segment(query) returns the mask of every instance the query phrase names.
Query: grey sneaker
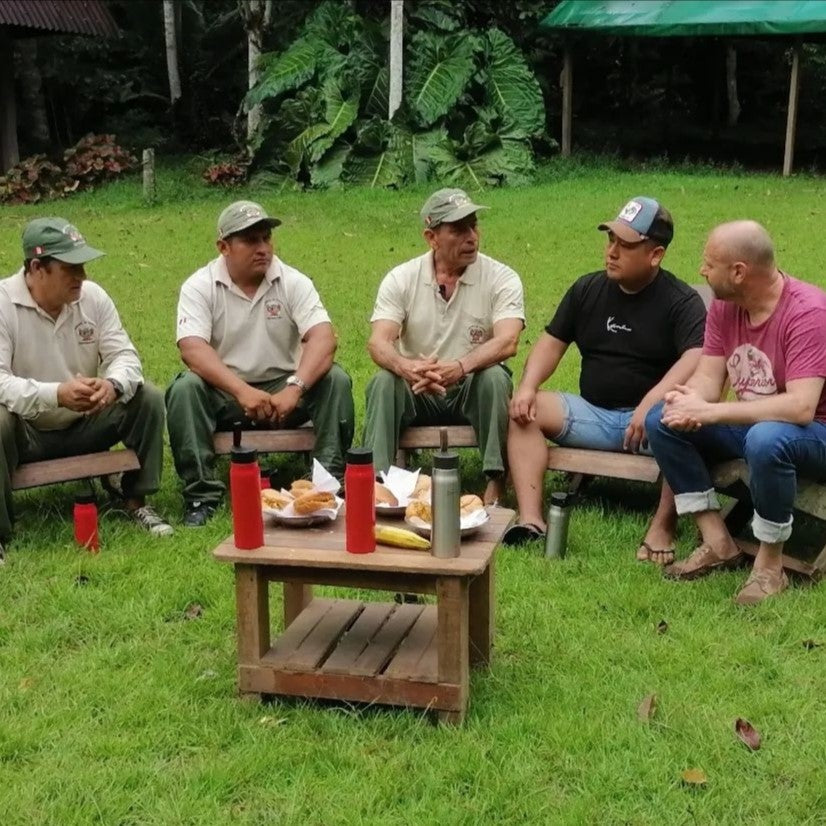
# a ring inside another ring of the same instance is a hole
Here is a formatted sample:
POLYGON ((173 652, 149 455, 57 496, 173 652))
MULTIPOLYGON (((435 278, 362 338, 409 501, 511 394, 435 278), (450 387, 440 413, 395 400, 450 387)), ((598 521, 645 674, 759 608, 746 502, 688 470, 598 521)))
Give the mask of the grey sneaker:
POLYGON ((163 520, 152 507, 148 505, 141 506, 143 507, 128 511, 129 517, 139 525, 151 534, 155 536, 169 536, 173 534, 173 530, 172 526, 163 520))

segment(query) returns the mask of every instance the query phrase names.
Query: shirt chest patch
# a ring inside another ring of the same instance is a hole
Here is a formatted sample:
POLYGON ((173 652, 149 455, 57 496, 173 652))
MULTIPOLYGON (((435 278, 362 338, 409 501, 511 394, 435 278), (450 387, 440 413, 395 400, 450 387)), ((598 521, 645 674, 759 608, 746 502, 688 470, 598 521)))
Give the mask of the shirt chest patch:
POLYGON ((610 333, 617 334, 633 332, 631 326, 623 322, 614 316, 608 316, 606 323, 606 330, 610 333))
POLYGON ((265 302, 265 311, 266 319, 269 320, 279 319, 283 317, 283 304, 279 301, 274 299, 270 299, 265 302))
POLYGON ((485 329, 478 325, 471 325, 468 329, 468 338, 471 344, 476 345, 483 343, 487 338, 487 334, 485 329))
POLYGON ((83 320, 75 326, 75 331, 76 339, 79 344, 93 344, 96 340, 96 326, 91 322, 83 320))

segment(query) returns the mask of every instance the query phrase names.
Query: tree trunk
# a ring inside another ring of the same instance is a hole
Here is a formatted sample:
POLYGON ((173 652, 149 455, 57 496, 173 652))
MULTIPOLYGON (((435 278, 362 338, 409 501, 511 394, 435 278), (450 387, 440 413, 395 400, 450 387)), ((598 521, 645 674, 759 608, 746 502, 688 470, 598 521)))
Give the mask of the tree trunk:
POLYGON ((389 104, 388 119, 392 118, 402 101, 403 67, 403 0, 391 0, 390 52, 389 83, 389 104))
MULTIPOLYGON (((272 0, 238 0, 238 7, 248 36, 248 89, 252 89, 257 83, 260 77, 259 60, 263 47, 264 35, 269 26, 272 16, 273 5, 272 0)), ((262 108, 260 104, 249 108, 247 115, 247 141, 248 149, 253 142, 260 125, 262 113, 262 108)))
POLYGON ((0 173, 4 173, 19 161, 19 153, 17 139, 17 126, 16 105, 14 81, 13 50, 12 39, 4 28, 0 26, 0 173))
POLYGON ((727 124, 731 127, 737 125, 741 111, 741 107, 738 96, 736 71, 737 69, 737 56, 736 47, 732 44, 728 44, 726 52, 726 83, 728 106, 727 124))
POLYGON ((19 77, 22 95, 23 108, 26 113, 24 129, 35 150, 46 151, 50 144, 50 133, 42 85, 42 78, 37 57, 38 40, 34 38, 28 38, 16 43, 19 59, 20 75, 19 77))
POLYGON ((170 101, 173 108, 182 95, 178 59, 178 36, 176 28, 176 13, 174 0, 163 0, 163 11, 166 54, 170 94, 170 101))

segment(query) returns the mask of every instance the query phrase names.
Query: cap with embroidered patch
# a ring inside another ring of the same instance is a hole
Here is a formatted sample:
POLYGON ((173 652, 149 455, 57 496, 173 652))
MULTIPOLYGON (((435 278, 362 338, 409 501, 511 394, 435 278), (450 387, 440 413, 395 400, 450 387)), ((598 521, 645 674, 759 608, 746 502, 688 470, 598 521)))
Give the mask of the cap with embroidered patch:
POLYGON ((246 229, 260 223, 266 223, 270 229, 281 224, 281 220, 269 216, 260 204, 250 201, 236 201, 224 209, 219 216, 217 227, 219 240, 223 240, 230 235, 241 232, 246 229))
POLYGON ((428 198, 423 207, 420 214, 425 228, 433 229, 444 223, 449 223, 458 221, 482 209, 487 209, 488 207, 475 204, 462 189, 445 188, 437 191, 428 198))
POLYGON ((22 243, 24 259, 31 259, 49 257, 71 264, 82 264, 103 257, 105 253, 88 245, 80 231, 65 219, 57 217, 37 218, 28 223, 22 233, 22 243))
POLYGON ((633 198, 626 203, 615 220, 599 224, 598 229, 602 231, 611 231, 622 240, 633 243, 649 239, 657 242, 667 247, 673 239, 674 231, 673 221, 669 212, 655 199, 643 196, 633 198))

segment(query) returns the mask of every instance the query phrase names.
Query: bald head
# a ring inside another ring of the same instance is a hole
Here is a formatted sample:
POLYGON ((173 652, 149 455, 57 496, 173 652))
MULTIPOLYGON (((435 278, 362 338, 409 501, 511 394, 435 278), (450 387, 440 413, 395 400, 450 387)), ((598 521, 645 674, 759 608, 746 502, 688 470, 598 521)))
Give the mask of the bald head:
POLYGON ((747 265, 749 269, 773 274, 775 268, 774 247, 770 236, 763 226, 753 220, 739 220, 718 225, 710 234, 708 241, 709 246, 713 246, 717 254, 729 263, 741 262, 747 265))

